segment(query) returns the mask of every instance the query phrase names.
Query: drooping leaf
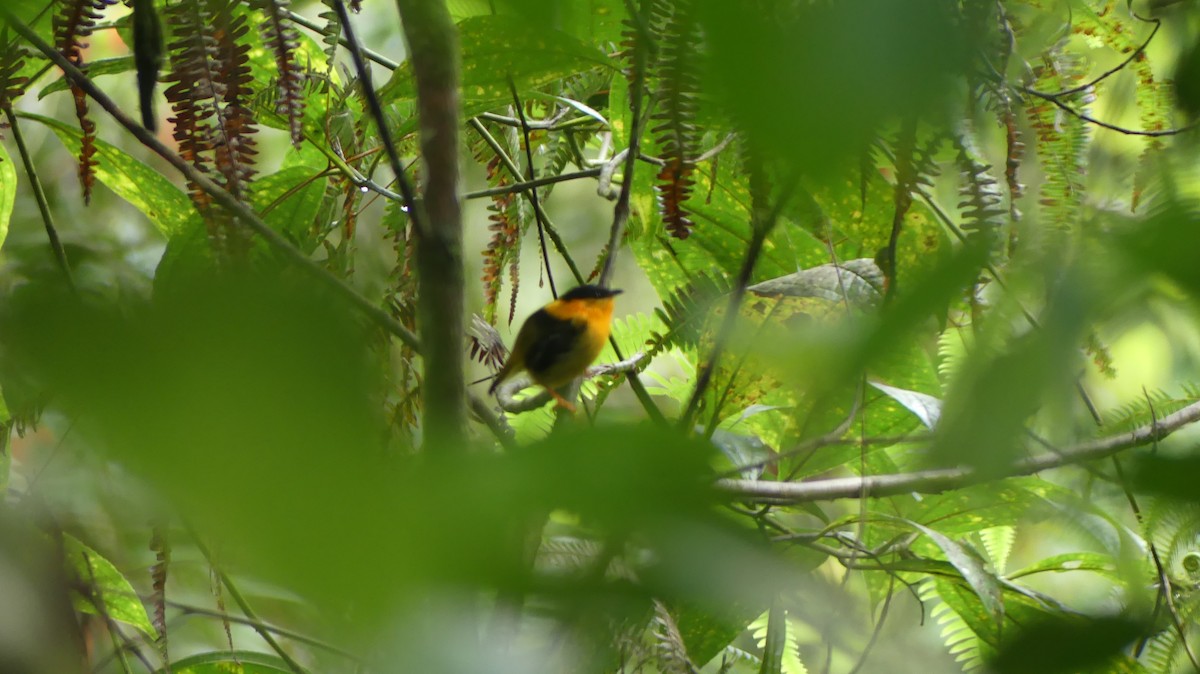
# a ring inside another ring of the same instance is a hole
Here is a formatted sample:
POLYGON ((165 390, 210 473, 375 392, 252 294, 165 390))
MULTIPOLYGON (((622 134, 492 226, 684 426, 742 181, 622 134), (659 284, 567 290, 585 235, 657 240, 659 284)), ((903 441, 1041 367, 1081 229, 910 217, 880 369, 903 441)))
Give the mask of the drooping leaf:
POLYGON ((110 561, 72 536, 64 534, 63 539, 65 559, 74 577, 79 579, 85 589, 83 594, 75 593, 73 599, 76 610, 109 618, 135 627, 152 640, 159 636, 151 621, 144 605, 128 580, 110 561))
MULTIPOLYGON (((163 236, 169 237, 181 230, 194 211, 186 195, 161 173, 116 147, 101 140, 95 140, 97 164, 95 168, 96 177, 103 184, 143 213, 163 236)), ((21 113, 22 117, 36 121, 49 127, 70 151, 78 152, 82 142, 82 136, 80 132, 55 119, 29 113, 21 113)))

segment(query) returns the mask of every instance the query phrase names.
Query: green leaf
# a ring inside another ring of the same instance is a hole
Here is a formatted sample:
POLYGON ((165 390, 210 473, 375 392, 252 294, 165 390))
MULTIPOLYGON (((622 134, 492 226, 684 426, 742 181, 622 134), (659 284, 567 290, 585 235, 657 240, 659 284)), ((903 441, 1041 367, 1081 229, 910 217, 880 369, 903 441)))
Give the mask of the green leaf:
MULTIPOLYGON (((133 55, 116 57, 87 62, 87 75, 93 79, 99 76, 116 74, 133 71, 135 66, 133 55)), ((41 90, 38 94, 38 101, 51 94, 69 89, 69 80, 64 76, 52 82, 41 90)))
POLYGON ((281 673, 292 674, 294 670, 278 656, 259 652, 238 650, 203 653, 187 657, 172 663, 169 669, 158 670, 160 674, 170 671, 174 674, 272 674, 281 673))
POLYGON ((151 622, 145 608, 131 584, 110 561, 74 537, 64 534, 63 538, 65 559, 73 574, 88 588, 94 592, 94 596, 89 598, 78 592, 72 592, 73 603, 77 611, 106 617, 133 626, 152 639, 158 639, 158 633, 151 622))
MULTIPOLYGON (((98 165, 96 169, 96 177, 112 191, 142 212, 160 233, 169 238, 181 229, 195 211, 187 195, 159 172, 116 147, 101 140, 96 140, 98 165)), ((81 131, 55 119, 30 113, 19 113, 20 117, 42 123, 51 129, 71 154, 77 154, 81 148, 81 131)))
POLYGON ((812 297, 837 302, 847 301, 854 306, 872 306, 883 298, 884 274, 872 258, 861 258, 840 263, 822 265, 758 283, 747 288, 750 292, 763 296, 812 297))
POLYGON ((1092 571, 1106 576, 1116 580, 1120 578, 1116 563, 1110 555, 1101 553, 1089 552, 1073 552, 1048 557, 1007 576, 1008 580, 1012 580, 1031 575, 1047 572, 1057 572, 1092 571))
POLYGON ((922 424, 930 429, 934 428, 940 415, 941 407, 941 401, 934 397, 920 392, 888 386, 877 382, 871 381, 872 386, 897 402, 918 417, 922 424))
POLYGON ((308 243, 308 253, 318 244, 312 241, 310 231, 325 192, 326 179, 319 177, 319 170, 297 165, 260 178, 255 184, 253 205, 271 228, 286 235, 294 241, 308 243))
POLYGON ((0 246, 6 238, 14 206, 17 187, 17 176, 15 164, 3 144, 0 144, 0 246))
POLYGON ((986 566, 983 559, 973 550, 952 540, 938 531, 909 520, 910 525, 917 529, 933 540, 946 556, 947 560, 956 568, 979 598, 982 604, 997 626, 1003 621, 1004 609, 1000 585, 997 578, 986 566))
MULTIPOLYGON (((464 101, 483 101, 506 102, 511 101, 510 78, 519 89, 537 88, 594 67, 616 68, 614 63, 601 51, 565 33, 554 30, 537 30, 527 22, 512 16, 477 16, 463 20, 458 26, 460 43, 462 47, 461 90, 464 101)), ((410 62, 405 62, 378 92, 383 103, 415 98, 415 89, 410 62)))

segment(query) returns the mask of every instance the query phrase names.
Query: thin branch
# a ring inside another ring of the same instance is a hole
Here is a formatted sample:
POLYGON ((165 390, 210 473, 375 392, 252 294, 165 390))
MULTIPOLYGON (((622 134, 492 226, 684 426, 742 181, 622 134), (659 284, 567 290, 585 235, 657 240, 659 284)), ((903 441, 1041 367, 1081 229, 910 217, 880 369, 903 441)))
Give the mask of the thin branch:
MULTIPOLYGON (((545 238, 545 228, 544 213, 541 206, 536 187, 527 190, 527 198, 532 202, 537 228, 540 248, 547 278, 553 298, 557 299, 558 294, 554 279, 545 238)), ((527 169, 526 181, 531 181, 535 179, 531 141, 530 127, 526 119, 522 103, 513 80, 509 77, 508 84, 521 125, 527 169)))
POLYGON ((744 500, 789 503, 811 502, 849 498, 881 497, 907 493, 936 493, 1013 476, 1030 475, 1041 471, 1110 456, 1124 450, 1152 443, 1200 419, 1200 403, 1195 403, 1159 420, 1157 424, 1142 427, 1135 430, 1079 444, 1062 450, 1062 454, 1047 454, 1026 458, 1013 463, 1005 470, 980 474, 975 467, 958 467, 860 477, 835 478, 803 482, 773 482, 725 479, 717 482, 718 490, 732 497, 744 500))
MULTIPOLYGON (((705 390, 710 382, 718 361, 726 345, 733 335, 741 304, 767 235, 772 231, 784 206, 789 199, 792 190, 798 181, 792 178, 772 209, 766 213, 758 213, 753 224, 753 231, 743 263, 730 296, 726 313, 716 336, 713 348, 697 379, 696 385, 680 419, 681 428, 689 429, 692 424, 705 390)), ((627 177, 626 184, 631 182, 627 177)))
POLYGON ((141 143, 164 159, 188 179, 209 195, 222 207, 236 217, 292 262, 318 280, 329 286, 362 311, 374 322, 418 351, 420 347, 416 336, 379 307, 372 303, 343 281, 320 266, 265 223, 253 209, 238 200, 166 146, 155 136, 125 114, 116 103, 103 92, 82 72, 62 56, 4 7, 0 7, 0 13, 13 29, 60 68, 123 127, 141 143))
MULTIPOLYGON (((552 399, 548 392, 542 391, 535 395, 521 399, 514 398, 516 394, 535 384, 527 375, 518 375, 497 387, 495 395, 499 406, 507 412, 518 413, 529 411, 543 406, 552 399)), ((596 365, 588 368, 583 378, 589 378, 635 372, 645 357, 645 353, 637 353, 628 358, 616 363, 596 365)))
POLYGON ((348 11, 343 0, 331 0, 334 8, 339 17, 359 80, 359 85, 367 104, 396 180, 399 185, 408 216, 413 222, 414 228, 419 232, 426 232, 427 225, 419 212, 415 191, 405 172, 391 135, 383 109, 372 83, 370 68, 366 63, 363 49, 354 31, 348 11))
MULTIPOLYGON (((468 123, 490 147, 515 180, 523 180, 522 172, 478 118, 471 118, 468 123)), ((565 244, 546 214, 542 211, 542 217, 545 224, 545 230, 558 252, 563 258, 577 283, 581 284, 585 282, 585 278, 566 248, 565 244)), ((535 210, 541 210, 540 203, 531 202, 535 210)))
POLYGON ((506 194, 523 192, 537 187, 585 178, 598 177, 602 172, 602 168, 591 168, 575 172, 543 177, 513 184, 471 192, 464 194, 464 199, 469 200, 506 194))
POLYGON ((1099 120, 1070 106, 1059 99, 1056 95, 1039 91, 1023 86, 1018 89, 1024 93, 1050 102, 1066 112, 1085 122, 1126 135, 1150 137, 1164 137, 1178 135, 1195 129, 1200 123, 1196 122, 1175 129, 1155 130, 1141 130, 1131 129, 1099 120))
MULTIPOLYGON (((287 13, 289 20, 307 29, 322 35, 325 35, 325 27, 295 12, 289 11, 287 13)), ((400 67, 399 63, 368 49, 360 47, 362 54, 368 59, 390 70, 395 70, 400 67)), ((351 43, 346 39, 340 36, 337 41, 344 47, 351 48, 351 43)))
MULTIPOLYGON (((417 353, 421 353, 421 346, 416 336, 386 311, 360 294, 348 284, 312 260, 263 221, 254 210, 234 197, 166 146, 153 134, 125 114, 116 103, 103 92, 85 75, 12 14, 7 8, 0 6, 0 15, 19 34, 71 78, 116 121, 142 144, 160 156, 258 235, 293 264, 341 296, 378 326, 398 338, 417 353)), ((472 400, 471 406, 491 429, 499 428, 500 423, 487 405, 478 400, 472 400)))
POLYGON ((5 106, 4 112, 15 142, 38 207, 51 248, 65 280, 73 292, 76 288, 68 258, 57 232, 45 193, 27 147, 16 116, 11 107, 5 106))
MULTIPOLYGON (((630 123, 628 144, 622 185, 613 213, 613 219, 606 248, 606 259, 597 283, 602 287, 608 287, 611 283, 619 250, 630 214, 630 204, 635 165, 634 158, 639 154, 640 138, 644 123, 644 117, 649 114, 649 109, 643 110, 642 105, 648 56, 645 38, 637 41, 634 51, 634 61, 629 94, 630 123)), ((664 424, 666 420, 641 381, 636 369, 629 369, 626 379, 643 408, 655 423, 664 424)), ((632 14, 632 18, 640 31, 645 30, 645 17, 640 14, 632 14)), ((619 360, 625 358, 614 337, 610 335, 609 342, 619 360)))
POLYGON ((290 655, 274 637, 271 630, 266 629, 265 625, 251 607, 229 575, 217 565, 211 553, 196 533, 190 532, 195 544, 208 563, 216 572, 219 579, 241 611, 250 619, 249 624, 264 641, 287 665, 296 674, 306 674, 306 670, 290 655))
POLYGON ((356 662, 361 662, 362 658, 341 648, 314 638, 299 633, 246 617, 232 615, 226 612, 201 607, 169 600, 165 604, 178 610, 186 616, 199 616, 215 618, 234 623, 252 627, 257 631, 261 629, 296 642, 315 647, 356 662))

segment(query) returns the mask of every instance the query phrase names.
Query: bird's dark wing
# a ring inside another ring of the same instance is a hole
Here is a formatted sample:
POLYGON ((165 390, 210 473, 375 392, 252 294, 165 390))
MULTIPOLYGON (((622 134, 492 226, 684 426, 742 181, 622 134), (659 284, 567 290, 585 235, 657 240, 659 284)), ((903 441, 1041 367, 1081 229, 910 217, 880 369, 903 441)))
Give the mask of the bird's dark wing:
POLYGON ((530 345, 525 357, 525 367, 534 375, 545 372, 560 362, 577 347, 580 338, 586 327, 585 323, 556 318, 543 310, 537 310, 528 320, 533 334, 538 335, 530 345))

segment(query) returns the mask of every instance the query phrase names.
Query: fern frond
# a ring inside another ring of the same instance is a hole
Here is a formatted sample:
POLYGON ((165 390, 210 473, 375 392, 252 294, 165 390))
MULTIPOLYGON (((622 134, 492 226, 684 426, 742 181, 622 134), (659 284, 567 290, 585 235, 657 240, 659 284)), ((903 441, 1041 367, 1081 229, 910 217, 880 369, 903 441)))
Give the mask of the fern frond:
MULTIPOLYGON (((116 0, 70 0, 63 3, 53 17, 55 45, 57 51, 78 68, 86 73, 86 64, 83 57, 84 50, 88 45, 84 40, 91 35, 93 29, 107 7, 115 4, 116 0)), ((94 169, 98 162, 94 156, 97 151, 95 122, 89 117, 86 92, 72 81, 70 87, 82 133, 78 167, 78 174, 85 204, 89 203, 95 180, 94 169)))
MULTIPOLYGON (((1052 103, 1042 99, 1032 99, 1026 110, 1037 140, 1037 153, 1045 178, 1041 186, 1039 202, 1042 208, 1042 219, 1046 226, 1063 232, 1072 231, 1078 220, 1083 200, 1087 150, 1090 142, 1090 133, 1086 124, 1076 116, 1065 113, 1052 103)), ((1080 83, 1086 71, 1076 58, 1061 51, 1051 51, 1044 56, 1042 65, 1035 69, 1036 77, 1034 87, 1041 91, 1059 91, 1072 88, 1080 83)), ((1084 113, 1094 98, 1094 93, 1084 91, 1073 104, 1076 109, 1084 113)))
POLYGON ((264 35, 264 41, 274 58, 278 75, 276 83, 276 112, 288 119, 290 135, 293 145, 298 148, 303 140, 303 118, 305 77, 297 56, 298 35, 288 20, 288 3, 284 0, 255 0, 255 4, 265 13, 266 19, 260 27, 264 35))
POLYGON ((940 635, 948 654, 952 655, 961 665, 964 672, 969 672, 981 668, 983 663, 982 643, 962 618, 946 603, 939 597, 935 582, 924 582, 918 586, 918 594, 923 604, 932 605, 930 614, 940 628, 940 635))
MULTIPOLYGON (((18 75, 25 63, 23 49, 16 44, 9 42, 7 30, 2 30, 0 34, 0 45, 11 45, 0 54, 0 110, 10 110, 17 99, 23 95, 29 82, 28 78, 18 75)), ((0 131, 7 127, 6 119, 0 119, 0 131)))
POLYGON ((654 629, 653 634, 657 643, 655 651, 659 670, 665 674, 698 674, 698 669, 690 660, 684 640, 674 619, 664 604, 656 600, 654 604, 654 629))
POLYGON ((651 75, 657 80, 656 107, 652 120, 655 125, 650 128, 665 164, 658 173, 656 187, 664 226, 671 235, 680 239, 686 239, 695 225, 685 211, 684 204, 690 196, 695 185, 693 159, 698 153, 700 134, 695 122, 700 87, 696 66, 697 59, 696 50, 700 42, 699 30, 692 1, 685 0, 680 2, 651 4, 650 24, 660 40, 660 51, 651 68, 651 75))
POLYGON ((962 213, 963 229, 974 236, 995 240, 998 232, 1004 224, 1004 216, 1007 210, 1003 205, 1003 197, 998 187, 998 181, 990 175, 991 166, 977 160, 978 155, 968 134, 964 133, 955 137, 953 142, 956 149, 956 162, 962 183, 959 189, 960 199, 958 206, 962 213))
POLYGON ((1200 400, 1200 391, 1185 389, 1180 395, 1170 394, 1162 390, 1149 391, 1145 396, 1140 396, 1116 408, 1106 411, 1102 414, 1106 433, 1127 431, 1153 423, 1153 421, 1200 400))

